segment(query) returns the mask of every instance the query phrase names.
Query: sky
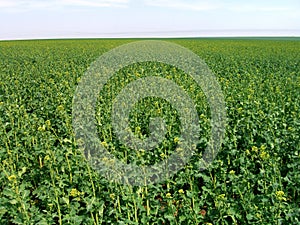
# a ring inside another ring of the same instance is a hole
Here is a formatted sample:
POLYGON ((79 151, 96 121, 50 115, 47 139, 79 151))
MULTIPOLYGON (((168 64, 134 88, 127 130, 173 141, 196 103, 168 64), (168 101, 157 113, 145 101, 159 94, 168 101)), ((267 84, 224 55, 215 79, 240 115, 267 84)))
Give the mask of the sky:
POLYGON ((0 0, 0 40, 54 38, 78 38, 135 37, 177 37, 210 36, 300 36, 300 0, 294 0, 171 0, 0 0))

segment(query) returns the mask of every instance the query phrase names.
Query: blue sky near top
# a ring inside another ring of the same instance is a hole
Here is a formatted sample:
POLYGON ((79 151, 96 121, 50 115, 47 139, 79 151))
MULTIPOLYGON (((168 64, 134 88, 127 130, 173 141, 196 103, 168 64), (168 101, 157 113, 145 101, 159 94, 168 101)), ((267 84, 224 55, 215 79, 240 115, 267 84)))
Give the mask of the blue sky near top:
POLYGON ((81 37, 102 37, 179 36, 226 36, 234 35, 238 36, 267 35, 283 35, 300 36, 300 0, 294 0, 201 0, 0 0, 0 39, 44 38, 81 37))

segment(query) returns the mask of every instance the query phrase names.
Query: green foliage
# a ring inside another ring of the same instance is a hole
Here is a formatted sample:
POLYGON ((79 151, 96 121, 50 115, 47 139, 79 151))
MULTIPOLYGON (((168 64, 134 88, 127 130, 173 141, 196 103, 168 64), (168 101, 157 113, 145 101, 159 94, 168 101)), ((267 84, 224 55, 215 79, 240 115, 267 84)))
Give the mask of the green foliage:
POLYGON ((1 162, 0 177, 0 224, 7 224, 274 224, 300 224, 300 153, 300 42, 296 40, 255 40, 203 39, 177 40, 170 40, 187 47, 204 59, 216 76, 222 88, 226 102, 228 122, 224 144, 213 164, 206 171, 198 171, 196 164, 205 148, 210 129, 210 112, 203 92, 190 78, 181 71, 163 64, 151 63, 126 67, 110 80, 100 94, 96 115, 99 138, 117 158, 127 163, 135 161, 139 164, 153 164, 170 155, 178 141, 177 136, 180 130, 180 123, 177 113, 167 101, 155 98, 144 99, 131 111, 131 128, 139 138, 143 138, 149 135, 148 125, 150 117, 164 117, 169 129, 164 142, 154 151, 132 151, 118 141, 111 127, 110 114, 112 101, 126 84, 145 76, 160 76, 171 79, 184 88, 195 102, 199 117, 201 137, 197 146, 197 151, 190 163, 183 168, 173 177, 163 183, 141 187, 127 187, 109 182, 90 167, 75 141, 72 124, 72 99, 78 82, 93 61, 101 54, 117 46, 133 40, 65 40, 0 42, 0 158, 1 162))

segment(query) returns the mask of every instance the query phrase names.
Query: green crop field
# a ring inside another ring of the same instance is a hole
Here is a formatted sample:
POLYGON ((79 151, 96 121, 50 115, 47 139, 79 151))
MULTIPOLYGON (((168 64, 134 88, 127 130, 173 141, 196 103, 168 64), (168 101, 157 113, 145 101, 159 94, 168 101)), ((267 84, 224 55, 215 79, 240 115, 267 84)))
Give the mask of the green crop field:
POLYGON ((252 38, 215 38, 195 39, 167 39, 196 53, 214 73, 222 89, 226 106, 226 131, 221 149, 211 165, 202 172, 197 166, 210 135, 210 109, 201 88, 186 74, 179 69, 162 63, 150 62, 131 65, 118 71, 105 85, 99 94, 95 116, 99 139, 109 152, 125 164, 135 161, 138 165, 152 165, 168 157, 180 141, 180 119, 177 111, 164 99, 149 97, 142 100, 130 111, 130 128, 137 137, 142 139, 149 136, 149 117, 164 117, 168 129, 163 141, 156 149, 150 151, 132 150, 118 141, 110 120, 112 102, 125 86, 141 77, 156 76, 172 80, 186 91, 193 100, 199 116, 200 138, 190 162, 184 166, 173 176, 161 182, 144 186, 129 186, 110 181, 96 171, 87 161, 75 138, 72 121, 72 109, 73 99, 77 86, 92 62, 102 54, 118 46, 138 40, 130 39, 113 39, 5 41, 0 42, 0 205, 0 224, 187 224, 204 224, 208 225, 227 224, 300 224, 300 39, 294 38, 252 38))

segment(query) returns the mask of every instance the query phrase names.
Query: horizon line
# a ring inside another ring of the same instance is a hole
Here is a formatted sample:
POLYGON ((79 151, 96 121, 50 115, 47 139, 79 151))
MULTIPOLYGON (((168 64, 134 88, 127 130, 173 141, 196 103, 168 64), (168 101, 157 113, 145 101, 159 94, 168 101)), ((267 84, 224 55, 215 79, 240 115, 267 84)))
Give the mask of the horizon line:
POLYGON ((300 37, 300 29, 206 29, 198 30, 178 30, 156 31, 130 31, 108 32, 91 32, 69 31, 38 32, 29 32, 21 34, 13 32, 5 33, 0 36, 0 41, 27 40, 33 40, 56 39, 120 39, 157 38, 213 38, 244 37, 290 37, 294 38, 300 37))
POLYGON ((243 36, 237 35, 234 35, 230 36, 154 36, 148 37, 150 36, 137 37, 133 36, 123 37, 47 37, 29 38, 25 38, 5 39, 1 39, 0 37, 0 42, 11 41, 36 41, 57 40, 91 40, 112 39, 120 39, 118 40, 127 39, 206 39, 206 38, 210 39, 214 39, 221 38, 227 39, 234 38, 232 39, 257 38, 272 38, 270 39, 275 38, 273 39, 280 38, 299 38, 300 40, 300 35, 277 35, 279 36, 273 35, 255 35, 243 36))

